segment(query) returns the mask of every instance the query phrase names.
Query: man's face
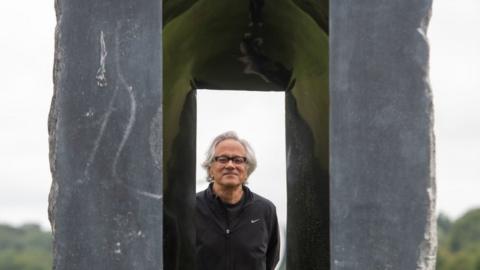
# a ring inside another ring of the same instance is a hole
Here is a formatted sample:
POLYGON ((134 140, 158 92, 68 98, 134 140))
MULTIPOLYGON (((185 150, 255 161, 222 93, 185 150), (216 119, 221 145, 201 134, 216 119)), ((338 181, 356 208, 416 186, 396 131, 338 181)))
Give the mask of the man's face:
MULTIPOLYGON (((247 177, 247 163, 240 164, 236 164, 232 159, 224 163, 215 160, 211 165, 209 171, 209 175, 212 177, 215 184, 225 187, 237 187, 243 184, 247 177)), ((228 139, 221 142, 216 146, 215 151, 215 157, 225 156, 230 158, 235 157, 246 157, 246 152, 242 144, 235 140, 231 139, 228 139)))

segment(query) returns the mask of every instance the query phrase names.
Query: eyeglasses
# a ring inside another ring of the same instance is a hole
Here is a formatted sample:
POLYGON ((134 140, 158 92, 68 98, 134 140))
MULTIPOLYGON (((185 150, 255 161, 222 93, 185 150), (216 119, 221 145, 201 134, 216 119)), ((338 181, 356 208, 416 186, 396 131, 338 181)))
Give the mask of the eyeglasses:
POLYGON ((230 161, 231 161, 236 165, 241 165, 247 162, 247 158, 246 157, 238 156, 229 157, 227 156, 215 156, 214 159, 215 161, 220 163, 222 164, 226 164, 230 161))

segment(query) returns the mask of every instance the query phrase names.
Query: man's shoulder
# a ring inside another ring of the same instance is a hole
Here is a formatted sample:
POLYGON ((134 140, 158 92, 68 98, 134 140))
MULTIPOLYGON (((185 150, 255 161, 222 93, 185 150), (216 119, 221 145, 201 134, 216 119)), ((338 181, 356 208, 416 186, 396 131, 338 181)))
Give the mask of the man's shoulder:
POLYGON ((206 190, 203 190, 196 193, 196 198, 197 202, 199 200, 203 200, 205 197, 206 190))
POLYGON ((275 205, 268 199, 254 192, 251 192, 252 196, 252 202, 257 205, 270 209, 275 210, 275 205))

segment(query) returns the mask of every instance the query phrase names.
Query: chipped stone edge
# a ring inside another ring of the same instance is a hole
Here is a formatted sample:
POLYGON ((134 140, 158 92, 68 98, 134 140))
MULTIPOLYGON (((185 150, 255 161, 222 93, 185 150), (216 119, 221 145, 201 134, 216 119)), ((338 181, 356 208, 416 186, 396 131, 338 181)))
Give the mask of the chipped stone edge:
MULTIPOLYGON (((436 168, 435 161, 435 145, 434 122, 433 99, 430 81, 429 78, 429 68, 428 63, 426 63, 425 74, 426 95, 428 98, 429 102, 426 113, 429 115, 429 146, 430 150, 429 157, 429 173, 427 181, 428 187, 426 191, 427 192, 428 200, 427 218, 425 226, 424 237, 419 247, 419 252, 416 265, 416 270, 434 270, 436 265, 437 241, 436 207, 436 181, 435 172, 436 168)), ((431 1, 430 1, 428 10, 418 29, 418 31, 425 43, 425 46, 429 47, 429 42, 426 34, 431 16, 431 1)))
POLYGON ((57 151, 57 147, 56 132, 58 128, 58 94, 60 91, 61 74, 63 69, 63 64, 62 60, 64 54, 63 49, 60 43, 61 38, 62 16, 62 5, 61 0, 54 0, 55 11, 56 15, 56 21, 54 42, 55 46, 53 72, 53 94, 48 119, 48 133, 50 170, 52 178, 51 186, 48 197, 48 216, 51 227, 53 245, 52 243, 53 263, 53 267, 55 268, 59 253, 57 249, 56 238, 56 225, 55 221, 56 215, 56 206, 59 190, 59 185, 56 173, 56 167, 57 159, 56 155, 57 151))

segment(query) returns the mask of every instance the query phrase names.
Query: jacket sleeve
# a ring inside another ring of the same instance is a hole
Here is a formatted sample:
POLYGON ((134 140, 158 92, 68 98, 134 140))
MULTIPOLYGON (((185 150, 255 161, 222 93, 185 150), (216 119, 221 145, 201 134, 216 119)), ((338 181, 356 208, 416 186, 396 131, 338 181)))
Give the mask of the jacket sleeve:
POLYGON ((268 245, 268 248, 266 256, 266 260, 267 270, 274 270, 279 260, 280 246, 280 241, 279 228, 278 221, 275 208, 273 208, 273 214, 271 228, 272 228, 268 245))

